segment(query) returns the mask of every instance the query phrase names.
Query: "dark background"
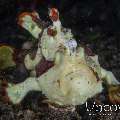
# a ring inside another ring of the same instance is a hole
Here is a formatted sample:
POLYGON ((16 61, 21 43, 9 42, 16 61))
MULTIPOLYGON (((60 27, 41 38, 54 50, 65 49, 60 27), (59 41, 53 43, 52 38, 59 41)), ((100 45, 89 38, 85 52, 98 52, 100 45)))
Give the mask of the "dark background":
POLYGON ((120 1, 118 0, 76 0, 10 0, 4 1, 6 0, 0 0, 0 16, 1 24, 2 26, 6 25, 6 24, 8 20, 11 24, 14 23, 16 15, 22 10, 29 10, 33 8, 37 9, 41 14, 41 16, 44 15, 44 17, 47 13, 47 8, 53 6, 57 7, 58 8, 63 19, 63 24, 67 25, 65 26, 73 25, 70 27, 77 26, 77 29, 83 31, 90 27, 92 27, 96 28, 100 26, 100 29, 102 29, 102 31, 119 31, 120 29, 120 1), (11 23, 10 21, 11 19, 11 23))
POLYGON ((22 37, 17 35, 19 34, 20 35, 24 33, 20 31, 16 21, 18 14, 23 11, 29 11, 33 9, 38 10, 36 11, 40 13, 41 18, 45 20, 48 20, 48 7, 56 7, 59 9, 62 22, 62 24, 66 27, 70 27, 77 38, 81 37, 81 33, 86 32, 103 32, 108 34, 114 34, 114 33, 118 35, 120 31, 120 1, 118 0, 0 0, 0 34, 1 40, 5 41, 13 41, 16 39, 15 37, 17 36, 17 40, 18 39, 27 39, 25 38, 20 38, 22 37))

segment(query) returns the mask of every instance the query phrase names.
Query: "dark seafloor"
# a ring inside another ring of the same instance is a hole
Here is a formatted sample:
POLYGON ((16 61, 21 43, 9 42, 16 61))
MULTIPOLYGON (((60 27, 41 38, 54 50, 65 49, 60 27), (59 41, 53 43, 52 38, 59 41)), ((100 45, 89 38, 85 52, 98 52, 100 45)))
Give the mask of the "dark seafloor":
MULTIPOLYGON (((22 44, 26 41, 31 39, 31 36, 24 30, 19 27, 16 22, 17 16, 20 12, 24 11, 28 11, 34 9, 38 12, 43 20, 47 21, 49 20, 47 16, 48 7, 58 7, 60 14, 60 18, 62 22, 63 26, 71 28, 73 33, 79 44, 84 44, 90 47, 93 51, 95 53, 99 55, 99 59, 101 66, 113 72, 118 80, 120 81, 120 0, 0 0, 0 43, 6 43, 16 48, 20 49, 22 44)), ((55 110, 51 108, 48 108, 48 106, 41 103, 42 98, 41 93, 32 92, 27 95, 25 99, 20 105, 16 105, 6 104, 0 101, 0 120, 109 120, 111 117, 111 120, 120 120, 120 113, 119 111, 111 113, 111 116, 106 116, 98 112, 93 116, 88 115, 88 113, 85 108, 85 105, 79 106, 76 107, 76 111, 74 112, 69 111, 65 112, 60 110, 55 110)), ((104 95, 101 95, 103 100, 104 102, 104 95)), ((93 103, 93 100, 90 100, 89 103, 93 103)), ((106 111, 101 111, 104 112, 106 111)))

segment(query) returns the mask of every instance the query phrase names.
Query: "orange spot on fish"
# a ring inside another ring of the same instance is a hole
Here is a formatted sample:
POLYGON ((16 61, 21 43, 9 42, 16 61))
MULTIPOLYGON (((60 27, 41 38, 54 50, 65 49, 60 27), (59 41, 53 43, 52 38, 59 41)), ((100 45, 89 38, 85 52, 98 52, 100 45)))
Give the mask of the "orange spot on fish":
POLYGON ((50 17, 52 21, 57 21, 59 18, 59 14, 57 9, 56 8, 52 8, 51 10, 50 8, 50 17))

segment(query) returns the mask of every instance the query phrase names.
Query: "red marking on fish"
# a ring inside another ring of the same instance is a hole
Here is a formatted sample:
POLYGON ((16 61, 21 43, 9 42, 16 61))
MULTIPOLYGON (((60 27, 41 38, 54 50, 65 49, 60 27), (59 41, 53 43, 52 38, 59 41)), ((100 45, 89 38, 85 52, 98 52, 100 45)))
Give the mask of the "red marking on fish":
POLYGON ((85 53, 89 56, 95 56, 95 55, 92 50, 88 47, 85 47, 85 53))
POLYGON ((47 30, 47 34, 50 36, 55 36, 57 33, 57 31, 51 28, 48 28, 47 30))
POLYGON ((38 15, 36 11, 32 11, 34 12, 25 12, 21 13, 18 17, 18 23, 21 27, 24 21, 23 18, 26 16, 30 16, 34 22, 37 18, 38 19, 39 16, 38 15))
POLYGON ((38 77, 49 70, 51 68, 54 66, 54 62, 53 61, 49 61, 45 60, 45 59, 44 57, 36 67, 36 71, 37 77, 38 77))
POLYGON ((52 8, 51 10, 50 8, 50 14, 49 15, 52 21, 57 21, 59 18, 59 14, 57 9, 56 8, 52 8))

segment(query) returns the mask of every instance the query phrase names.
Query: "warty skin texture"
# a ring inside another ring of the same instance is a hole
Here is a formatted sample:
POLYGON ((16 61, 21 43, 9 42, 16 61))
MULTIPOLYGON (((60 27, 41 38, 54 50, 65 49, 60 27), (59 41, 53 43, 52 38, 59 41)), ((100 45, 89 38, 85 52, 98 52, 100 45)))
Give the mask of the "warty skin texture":
MULTIPOLYGON (((45 29, 41 38, 41 49, 38 49, 39 57, 37 56, 35 57, 41 59, 41 51, 46 60, 49 60, 54 61, 55 65, 51 68, 45 73, 38 77, 30 77, 28 78, 23 82, 19 84, 13 85, 9 84, 9 86, 7 89, 8 96, 10 99, 14 104, 18 103, 22 102, 21 101, 29 91, 35 90, 36 91, 42 91, 42 92, 48 99, 48 101, 59 105, 77 105, 84 104, 88 98, 90 98, 101 92, 103 88, 102 86, 103 78, 106 80, 109 85, 113 84, 117 85, 119 83, 111 72, 105 70, 105 69, 101 68, 98 61, 98 57, 97 55, 93 56, 89 56, 85 54, 84 48, 78 46, 72 55, 69 47, 64 46, 67 41, 68 43, 71 38, 74 39, 72 35, 70 29, 66 32, 61 31, 61 24, 55 24, 60 22, 59 18, 58 21, 54 23, 54 20, 52 28, 57 30, 57 34, 55 37, 47 35, 47 28, 46 31, 45 29)), ((35 67, 37 65, 39 60, 37 58, 37 63, 35 60, 31 61, 29 55, 28 57, 26 56, 27 61, 24 61, 27 68, 29 69, 33 68, 33 72, 35 67), (31 63, 33 62, 34 64, 31 63)))

